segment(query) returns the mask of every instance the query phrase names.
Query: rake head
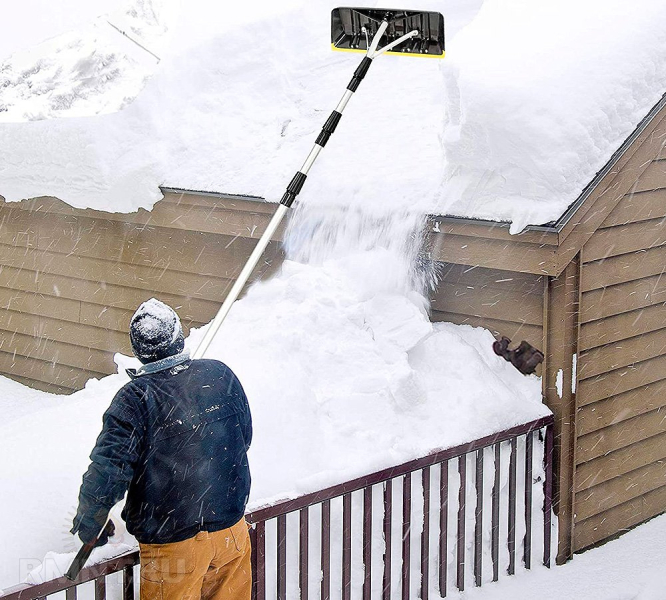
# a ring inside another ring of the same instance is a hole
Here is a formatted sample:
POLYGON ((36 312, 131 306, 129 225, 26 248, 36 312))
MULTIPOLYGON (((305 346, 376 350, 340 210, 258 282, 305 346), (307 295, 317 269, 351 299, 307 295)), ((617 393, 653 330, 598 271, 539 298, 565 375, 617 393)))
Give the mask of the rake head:
POLYGON ((442 58, 444 54, 444 19, 441 13, 411 10, 341 7, 333 10, 331 17, 331 42, 334 50, 366 52, 369 44, 384 19, 388 22, 388 26, 380 41, 379 47, 384 46, 412 31, 418 31, 417 35, 388 53, 401 55, 430 56, 442 58))

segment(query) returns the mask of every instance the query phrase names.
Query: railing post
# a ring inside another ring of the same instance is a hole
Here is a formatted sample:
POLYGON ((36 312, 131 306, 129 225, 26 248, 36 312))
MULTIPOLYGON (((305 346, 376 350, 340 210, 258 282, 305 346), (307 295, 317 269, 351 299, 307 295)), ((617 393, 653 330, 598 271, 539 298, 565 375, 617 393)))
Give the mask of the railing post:
POLYGON ((448 548, 448 480, 449 476, 448 461, 445 461, 440 464, 440 492, 439 547, 439 570, 438 575, 440 597, 446 597, 447 593, 448 548))
POLYGON ((390 600, 391 594, 391 577, 392 555, 392 509, 393 503, 392 484, 392 480, 388 479, 384 485, 384 503, 383 526, 383 533, 385 546, 384 555, 384 564, 382 586, 382 600, 390 600))
POLYGON ((420 596, 421 600, 428 600, 429 596, 429 560, 430 556, 429 552, 430 536, 430 468, 429 466, 422 470, 423 513, 423 519, 421 539, 421 575, 420 596))
POLYGON ((476 471, 475 475, 476 497, 475 520, 474 557, 474 572, 475 586, 480 587, 482 583, 482 537, 483 515, 483 476, 484 478, 483 467, 484 451, 483 448, 476 451, 476 471))
POLYGON ((402 600, 409 600, 410 596, 410 558, 411 546, 410 542, 411 532, 411 473, 408 473, 403 476, 403 515, 402 538, 402 600))
POLYGON ((464 592, 465 582, 465 553, 466 537, 465 533, 466 491, 466 453, 458 458, 458 467, 460 480, 458 504, 457 543, 457 589, 464 592))
POLYGON ((524 562, 526 570, 531 568, 531 553, 532 531, 532 509, 533 487, 532 477, 533 469, 533 443, 534 433, 529 431, 526 435, 525 468, 525 526, 524 549, 524 562))
POLYGON ((363 508, 363 535, 362 533, 364 577, 362 592, 362 596, 363 600, 371 600, 372 570, 372 507, 373 489, 371 485, 364 489, 363 508))
POLYGON ((134 600, 134 566, 126 566, 123 570, 123 600, 134 600))
POLYGON ((250 530, 250 534, 252 549, 252 578, 253 582, 252 589, 252 600, 266 600, 265 587, 265 521, 260 521, 252 525, 250 530))
POLYGON ((544 551, 543 564, 549 568, 551 565, 551 532, 552 526, 551 522, 553 495, 553 464, 554 436, 553 425, 551 424, 546 426, 544 456, 545 479, 544 484, 544 551))

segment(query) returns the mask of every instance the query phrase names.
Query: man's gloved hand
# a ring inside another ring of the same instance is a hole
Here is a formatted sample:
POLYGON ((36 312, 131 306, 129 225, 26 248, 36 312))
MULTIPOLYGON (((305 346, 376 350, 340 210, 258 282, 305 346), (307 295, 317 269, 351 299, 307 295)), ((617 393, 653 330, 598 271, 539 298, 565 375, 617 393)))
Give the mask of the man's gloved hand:
MULTIPOLYGON (((105 545, 108 541, 109 537, 112 537, 115 533, 115 525, 112 520, 109 520, 106 525, 102 533, 93 547, 100 547, 105 545)), ((99 532, 99 530, 93 530, 80 527, 78 533, 79 537, 84 544, 87 544, 91 542, 99 532)))

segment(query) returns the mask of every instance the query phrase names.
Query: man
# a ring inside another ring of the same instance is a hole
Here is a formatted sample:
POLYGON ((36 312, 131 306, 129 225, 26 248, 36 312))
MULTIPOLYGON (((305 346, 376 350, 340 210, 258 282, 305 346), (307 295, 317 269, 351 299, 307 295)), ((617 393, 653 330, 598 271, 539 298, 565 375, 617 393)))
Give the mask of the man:
MULTIPOLYGON (((131 380, 117 393, 103 418, 103 428, 91 455, 92 463, 84 476, 79 497, 79 506, 72 531, 86 544, 97 536, 107 520, 110 508, 128 494, 122 515, 128 530, 140 543, 142 600, 189 600, 193 599, 248 600, 251 592, 250 542, 244 512, 250 490, 250 475, 246 453, 251 442, 252 428, 248 402, 240 382, 227 366, 216 360, 191 360, 184 350, 184 338, 179 318, 171 308, 154 298, 141 305, 130 321, 130 338, 133 352, 144 365, 136 370, 128 370, 131 380)), ((102 545, 109 537, 105 532, 99 541, 102 545)))

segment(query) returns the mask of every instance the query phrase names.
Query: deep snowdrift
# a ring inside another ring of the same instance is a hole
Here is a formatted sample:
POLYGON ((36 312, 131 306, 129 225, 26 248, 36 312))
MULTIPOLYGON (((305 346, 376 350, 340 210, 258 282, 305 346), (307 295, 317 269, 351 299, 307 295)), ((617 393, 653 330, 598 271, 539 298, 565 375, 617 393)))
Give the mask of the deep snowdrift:
POLYGON ((666 4, 661 0, 606 0, 534 2, 530 0, 486 0, 472 23, 451 42, 447 54, 445 94, 447 123, 444 136, 446 173, 441 186, 441 200, 451 214, 512 221, 512 232, 520 231, 526 224, 540 224, 558 218, 666 91, 666 4))
MULTIPOLYGON (((253 480, 251 505, 302 494, 423 455, 434 449, 456 445, 549 413, 541 401, 541 381, 535 376, 525 377, 491 351, 493 337, 487 330, 429 322, 418 285, 429 276, 411 268, 419 239, 412 234, 420 216, 402 214, 382 219, 347 210, 342 223, 328 212, 305 211, 297 213, 289 234, 289 252, 293 257, 275 278, 254 286, 233 308, 208 353, 225 361, 238 373, 250 400, 255 431, 250 457, 253 480)), ((4 491, 0 514, 0 530, 6 543, 0 551, 0 587, 16 583, 50 551, 71 552, 76 548, 74 538, 67 533, 76 507, 78 488, 101 423, 101 415, 127 376, 120 374, 89 382, 85 389, 66 398, 33 391, 0 377, 0 390, 2 412, 8 416, 0 423, 0 456, 12 458, 0 461, 0 476, 4 491)), ((188 345, 193 349, 204 332, 200 329, 189 336, 188 345)), ((138 360, 117 356, 122 366, 138 366, 138 360)))
MULTIPOLYGON (((660 0, 599 0, 532 3, 527 0, 487 0, 477 15, 481 0, 450 2, 425 0, 418 7, 439 10, 447 17, 448 50, 444 61, 383 57, 374 65, 304 189, 301 199, 362 198, 365 203, 417 206, 426 211, 513 221, 512 231, 557 218, 664 92, 666 79, 666 5, 660 0)), ((335 106, 359 57, 329 51, 329 12, 336 0, 241 3, 231 7, 207 0, 193 0, 177 20, 171 44, 148 85, 128 107, 126 103, 138 93, 144 75, 129 64, 116 85, 104 85, 78 107, 94 115, 96 103, 107 111, 115 103, 123 111, 111 115, 0 125, 0 194, 11 200, 53 194, 71 204, 124 212, 150 206, 160 197, 158 185, 258 195, 278 200, 292 173, 299 167, 330 110, 335 106)), ((72 93, 71 69, 67 78, 49 77, 49 84, 72 93)), ((18 83, 2 90, 3 97, 19 93, 18 83)))

